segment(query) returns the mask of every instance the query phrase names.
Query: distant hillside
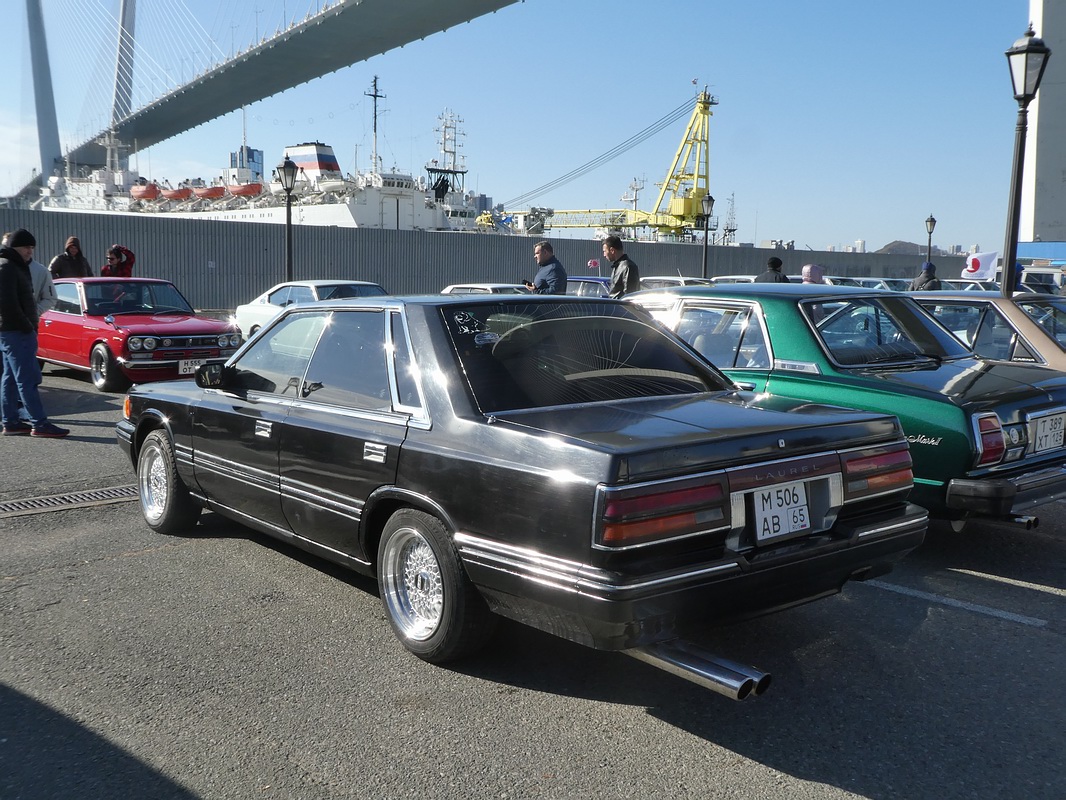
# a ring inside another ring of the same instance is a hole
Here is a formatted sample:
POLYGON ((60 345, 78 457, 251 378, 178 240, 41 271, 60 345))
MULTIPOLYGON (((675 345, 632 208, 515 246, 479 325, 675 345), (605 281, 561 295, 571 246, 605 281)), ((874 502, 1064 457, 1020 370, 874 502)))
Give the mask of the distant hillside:
MULTIPOLYGON (((908 242, 896 239, 875 252, 878 254, 899 255, 913 255, 923 257, 923 261, 926 253, 926 245, 908 242)), ((935 246, 932 251, 934 256, 941 255, 935 246)))

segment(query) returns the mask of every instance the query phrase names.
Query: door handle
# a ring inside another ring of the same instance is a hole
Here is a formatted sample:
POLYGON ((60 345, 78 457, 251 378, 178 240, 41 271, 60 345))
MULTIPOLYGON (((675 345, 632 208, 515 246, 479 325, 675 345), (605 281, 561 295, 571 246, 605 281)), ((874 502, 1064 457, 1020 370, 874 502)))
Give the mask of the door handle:
POLYGON ((254 434, 256 437, 269 438, 272 436, 272 423, 268 421, 256 420, 255 425, 254 434))

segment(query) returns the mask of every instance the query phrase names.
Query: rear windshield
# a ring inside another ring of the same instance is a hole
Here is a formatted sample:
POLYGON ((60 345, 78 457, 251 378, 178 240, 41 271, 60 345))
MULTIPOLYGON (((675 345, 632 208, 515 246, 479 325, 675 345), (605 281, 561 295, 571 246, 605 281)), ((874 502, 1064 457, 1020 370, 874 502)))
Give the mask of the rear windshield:
POLYGON ((813 325, 825 349, 837 363, 843 366, 862 366, 964 357, 970 354, 960 342, 910 297, 885 295, 877 297, 863 296, 843 299, 808 301, 801 306, 813 325))
POLYGON ((319 287, 319 296, 321 300, 375 296, 383 296, 387 294, 383 288, 375 284, 339 284, 319 287))
POLYGON ((691 394, 732 388, 731 382, 669 336, 651 318, 630 307, 617 304, 555 303, 503 303, 443 307, 442 314, 465 376, 479 408, 486 413, 511 410, 655 396, 691 394))

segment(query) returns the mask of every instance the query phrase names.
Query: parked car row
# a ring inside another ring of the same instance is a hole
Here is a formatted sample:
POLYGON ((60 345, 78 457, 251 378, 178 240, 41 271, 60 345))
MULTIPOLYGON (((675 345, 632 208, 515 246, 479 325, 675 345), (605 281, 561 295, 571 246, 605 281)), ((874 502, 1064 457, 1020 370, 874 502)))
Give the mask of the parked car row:
POLYGON ((163 534, 187 530, 205 508, 379 580, 386 618, 407 650, 435 664, 468 655, 486 643, 498 617, 510 618, 591 647, 626 652, 736 699, 765 690, 770 676, 695 649, 687 642, 694 629, 785 608, 839 591, 849 581, 881 576, 922 541, 930 516, 960 529, 974 518, 1035 525, 1033 509, 1066 495, 1066 374, 1054 368, 1066 337, 1066 304, 1035 294, 1008 301, 991 292, 897 293, 879 287, 708 282, 652 275, 648 289, 619 302, 578 292, 606 292, 606 278, 572 278, 569 296, 539 296, 512 284, 456 284, 431 297, 393 297, 377 284, 357 281, 303 281, 280 284, 237 310, 234 321, 197 318, 172 283, 149 279, 56 281, 62 302, 42 323, 42 358, 78 367, 73 356, 57 359, 46 338, 60 322, 103 329, 87 350, 95 384, 106 391, 133 379, 116 433, 134 468, 145 521, 163 534))
MULTIPOLYGON (((932 305, 951 325, 974 321, 973 306, 961 302, 969 293, 958 293, 949 304, 937 293, 914 295, 815 285, 779 284, 739 284, 730 286, 696 287, 636 295, 632 298, 743 387, 764 394, 896 414, 910 442, 916 482, 911 499, 960 529, 971 518, 1032 522, 1025 514, 1036 507, 1066 496, 1066 374, 1022 362, 1025 356, 1008 363, 982 360, 926 310, 932 305)), ((1026 304, 1051 327, 1058 308, 1036 308, 1031 302, 1026 304)), ((981 330, 999 331, 990 320, 981 330)))

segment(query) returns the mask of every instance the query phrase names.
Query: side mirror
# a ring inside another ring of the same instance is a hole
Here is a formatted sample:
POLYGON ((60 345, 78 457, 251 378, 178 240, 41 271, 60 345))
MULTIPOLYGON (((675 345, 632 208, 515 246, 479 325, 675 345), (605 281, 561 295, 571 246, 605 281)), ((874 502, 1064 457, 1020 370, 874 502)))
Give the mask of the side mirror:
POLYGON ((224 381, 224 365, 217 363, 200 365, 197 369, 195 375, 195 383, 201 388, 222 388, 224 381))

